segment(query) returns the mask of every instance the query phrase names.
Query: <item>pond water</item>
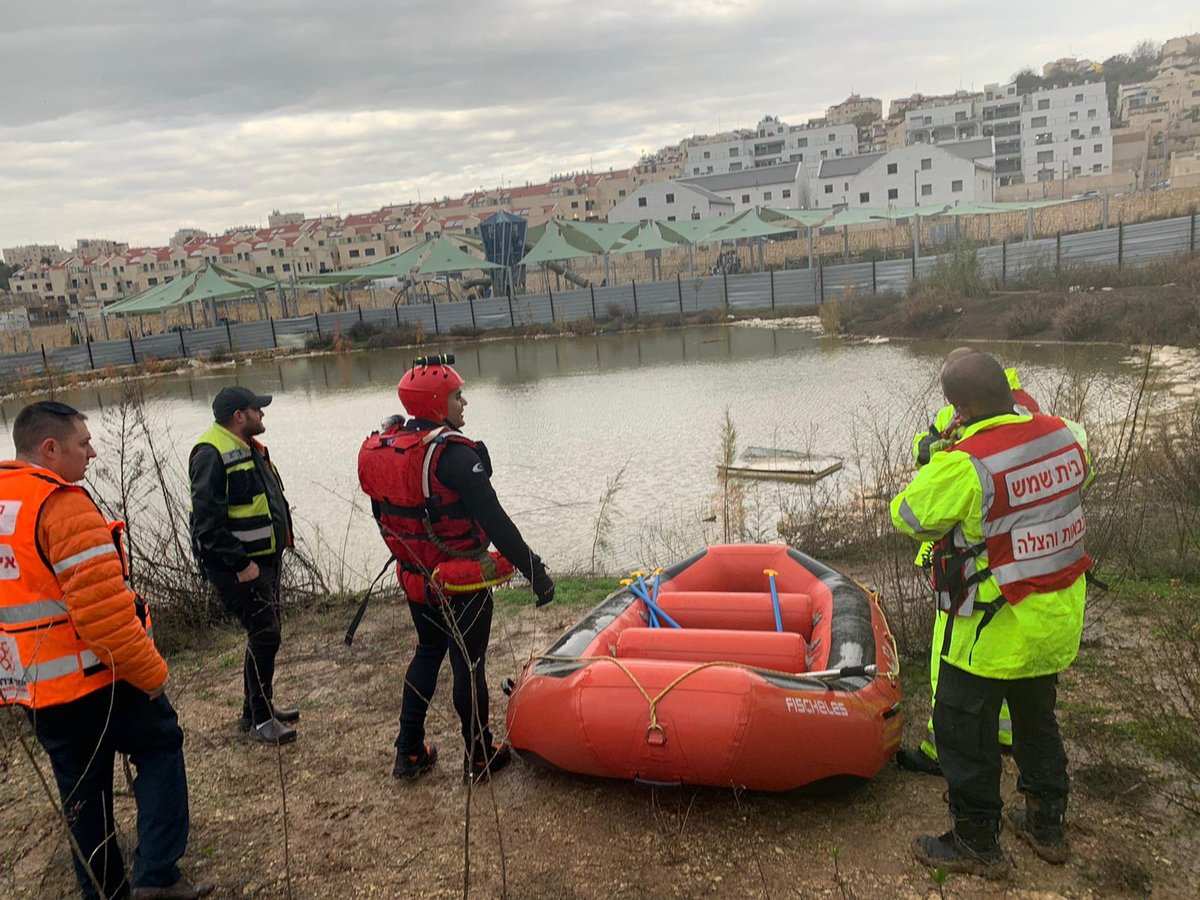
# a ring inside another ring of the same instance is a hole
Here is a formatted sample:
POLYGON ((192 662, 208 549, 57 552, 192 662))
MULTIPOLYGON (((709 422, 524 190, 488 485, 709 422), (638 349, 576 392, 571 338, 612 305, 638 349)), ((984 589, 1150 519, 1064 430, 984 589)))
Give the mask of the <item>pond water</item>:
MULTIPOLYGON (((873 435, 914 426, 941 405, 935 374, 951 343, 852 343, 820 336, 812 319, 584 337, 497 340, 456 346, 452 341, 427 349, 454 352, 468 402, 464 432, 490 447, 498 495, 530 544, 555 571, 592 568, 593 556, 605 571, 656 563, 724 536, 716 468, 721 459, 726 410, 736 431, 737 445, 804 449, 823 456, 849 457, 873 435), (606 494, 608 526, 596 529, 606 494)), ((211 400, 222 386, 238 383, 274 396, 263 437, 284 477, 299 533, 327 570, 349 587, 367 583, 387 556, 356 482, 356 456, 361 440, 387 415, 401 411, 395 387, 415 351, 407 349, 289 358, 188 371, 145 381, 145 393, 161 446, 171 448, 173 478, 184 480, 188 450, 211 421, 211 400)), ((1120 348, 1005 345, 988 348, 1006 364, 1019 366, 1027 388, 1046 405, 1077 372, 1110 387, 1097 402, 1120 414, 1124 392, 1110 386, 1132 385, 1137 373, 1120 348)), ((118 385, 95 385, 58 394, 87 414, 102 458, 114 461, 118 385)), ((805 486, 773 486, 756 490, 746 526, 765 539, 773 539, 779 504, 805 486)), ((0 405, 0 456, 12 458, 10 425, 20 403, 0 405)))

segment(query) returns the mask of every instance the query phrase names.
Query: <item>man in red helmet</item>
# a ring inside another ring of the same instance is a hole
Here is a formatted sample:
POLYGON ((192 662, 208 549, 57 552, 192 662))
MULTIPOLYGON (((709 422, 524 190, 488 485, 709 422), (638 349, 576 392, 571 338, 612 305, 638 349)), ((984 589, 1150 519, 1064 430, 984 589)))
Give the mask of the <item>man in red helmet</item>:
POLYGON ((467 402, 462 393, 463 379, 451 366, 453 356, 420 358, 397 386, 400 399, 411 418, 407 422, 392 420, 383 432, 368 437, 359 455, 359 483, 372 500, 372 508, 385 541, 394 555, 418 636, 418 645, 405 677, 394 777, 414 780, 429 771, 437 761, 437 749, 425 742, 424 723, 442 660, 449 651, 453 677, 453 700, 462 724, 464 744, 464 780, 476 782, 506 766, 512 758, 508 747, 494 742, 490 731, 485 662, 494 604, 486 575, 496 563, 486 552, 490 543, 529 580, 539 607, 553 601, 555 586, 540 558, 532 552, 501 505, 489 480, 493 469, 485 446, 461 434, 467 402), (466 560, 478 561, 485 575, 478 589, 454 592, 431 577, 439 566, 466 560))

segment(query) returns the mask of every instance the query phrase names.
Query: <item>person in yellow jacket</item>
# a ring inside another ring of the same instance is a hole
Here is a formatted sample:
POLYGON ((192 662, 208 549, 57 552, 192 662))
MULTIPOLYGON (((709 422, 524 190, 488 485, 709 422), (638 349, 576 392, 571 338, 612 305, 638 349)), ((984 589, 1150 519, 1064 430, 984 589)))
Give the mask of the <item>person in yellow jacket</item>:
POLYGON ((998 842, 1002 809, 1000 747, 995 722, 1006 699, 1013 723, 1013 756, 1019 770, 1018 788, 1026 797, 1026 808, 1008 813, 1012 829, 1046 861, 1061 864, 1068 856, 1064 818, 1069 786, 1065 753, 1055 714, 1057 675, 1075 659, 1081 638, 1089 559, 1082 544, 1086 526, 1079 497, 1091 474, 1082 427, 1055 417, 1014 412, 1012 392, 1001 365, 984 353, 949 358, 941 371, 942 390, 961 418, 961 431, 953 447, 934 455, 891 504, 894 527, 921 541, 937 541, 931 560, 938 607, 948 614, 938 650, 940 673, 933 715, 938 754, 947 783, 953 829, 939 836, 921 836, 913 843, 913 857, 928 867, 1004 878, 1011 867, 998 842))
MULTIPOLYGON (((919 468, 928 463, 932 455, 952 447, 960 432, 956 419, 957 414, 953 405, 947 404, 937 412, 933 422, 927 430, 914 436, 912 446, 914 464, 919 468)), ((896 754, 897 764, 904 769, 940 776, 942 771, 939 765, 931 711, 917 752, 903 746, 896 754)), ((1005 374, 1018 411, 1039 412, 1040 408, 1036 401, 1023 390, 1019 374, 1015 368, 1006 368, 1005 374)), ((939 649, 945 624, 945 615, 939 613, 935 619, 930 662, 931 705, 936 694, 939 663, 939 649)), ((1007 750, 1012 746, 1012 727, 1007 702, 1001 708, 998 725, 1000 745, 1007 750)), ((918 567, 926 567, 934 542, 924 542, 919 550, 915 562, 918 567)), ((950 352, 947 361, 978 352, 974 348, 960 347, 950 352)))
POLYGON ((168 669, 147 631, 147 615, 126 583, 121 551, 107 522, 81 482, 95 453, 84 416, 66 404, 47 400, 24 407, 12 425, 16 460, 0 462, 0 649, 0 704, 23 706, 51 764, 72 838, 75 874, 83 897, 189 900, 210 894, 213 886, 189 884, 176 866, 188 843, 189 819, 182 732, 166 693, 168 669), (113 766, 117 752, 127 754, 137 773, 133 786, 137 807, 137 845, 131 877, 126 875, 113 818, 113 766))

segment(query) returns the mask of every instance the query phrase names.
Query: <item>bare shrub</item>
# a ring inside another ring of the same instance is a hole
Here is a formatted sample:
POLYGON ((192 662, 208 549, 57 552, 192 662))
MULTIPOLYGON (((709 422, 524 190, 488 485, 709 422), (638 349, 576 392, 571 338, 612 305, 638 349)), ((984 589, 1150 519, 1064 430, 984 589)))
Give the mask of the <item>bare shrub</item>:
POLYGON ((943 324, 949 312, 948 302, 938 296, 927 293, 919 293, 911 296, 901 303, 898 309, 898 315, 901 325, 908 330, 922 330, 943 324))
POLYGON ((1006 336, 1011 339, 1019 339, 1042 333, 1051 327, 1054 322, 1053 312, 1049 304, 1040 298, 1021 300, 1004 316, 1003 325, 1006 336))
POLYGON ((1073 296, 1054 313, 1053 324, 1063 340, 1075 341, 1101 338, 1110 333, 1111 316, 1105 294, 1079 294, 1073 296))

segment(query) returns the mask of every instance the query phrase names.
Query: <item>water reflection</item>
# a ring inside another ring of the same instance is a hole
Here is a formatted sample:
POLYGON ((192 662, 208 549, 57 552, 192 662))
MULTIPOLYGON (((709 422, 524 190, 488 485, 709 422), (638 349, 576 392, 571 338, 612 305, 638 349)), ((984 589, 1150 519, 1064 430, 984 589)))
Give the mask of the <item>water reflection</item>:
MULTIPOLYGON (((729 409, 741 445, 804 447, 823 454, 848 456, 865 423, 885 425, 917 407, 936 409, 935 373, 949 345, 940 342, 919 344, 852 344, 823 338, 806 328, 714 327, 597 336, 439 343, 427 349, 456 353, 456 367, 467 381, 467 434, 486 441, 495 460, 497 492, 533 547, 558 569, 591 562, 598 508, 611 480, 622 473, 607 557, 616 565, 644 559, 646 541, 677 540, 682 550, 712 534, 712 501, 725 409, 729 409)), ((401 410, 394 387, 416 352, 410 347, 334 356, 301 356, 179 373, 142 382, 157 424, 174 447, 180 480, 193 439, 211 422, 210 400, 223 385, 242 384, 277 398, 267 411, 265 439, 282 471, 300 528, 330 556, 343 557, 360 581, 381 565, 384 549, 357 489, 356 460, 359 443, 385 416, 401 410)), ((1018 365, 1034 397, 1051 396, 1068 368, 1106 374, 1125 371, 1117 348, 1005 345, 991 349, 1008 364, 1018 365)), ((102 454, 108 450, 119 386, 104 383, 60 392, 58 397, 88 413, 102 454)), ((0 456, 11 457, 10 423, 20 403, 0 404, 0 456)), ((782 498, 772 492, 756 514, 768 531, 778 513, 768 507, 782 498)))

